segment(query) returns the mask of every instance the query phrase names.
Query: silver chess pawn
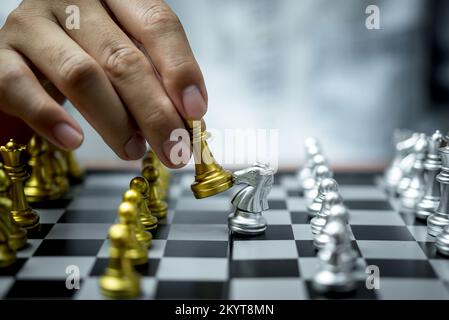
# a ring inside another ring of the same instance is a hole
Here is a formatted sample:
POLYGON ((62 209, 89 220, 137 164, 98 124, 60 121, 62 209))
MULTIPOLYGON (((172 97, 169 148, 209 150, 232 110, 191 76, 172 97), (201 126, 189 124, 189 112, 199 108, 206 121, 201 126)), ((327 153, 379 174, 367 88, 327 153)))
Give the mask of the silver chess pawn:
POLYGON ((321 182, 318 189, 318 194, 313 201, 313 202, 308 205, 307 208, 310 219, 311 218, 315 217, 322 207, 322 204, 326 194, 330 192, 338 192, 338 184, 336 180, 332 178, 324 178, 321 182))
POLYGON ((356 263, 354 259, 348 261, 348 256, 354 256, 350 252, 354 251, 351 245, 351 241, 347 232, 346 225, 339 219, 333 219, 326 227, 326 234, 328 235, 329 239, 324 248, 319 251, 318 256, 320 263, 320 269, 314 277, 312 282, 313 288, 317 291, 326 293, 331 292, 349 292, 355 289, 355 280, 352 273, 356 263))
POLYGON ((333 173, 329 168, 327 165, 318 165, 314 170, 313 176, 314 182, 313 186, 310 188, 304 190, 304 196, 307 201, 308 199, 308 202, 312 202, 318 195, 318 190, 322 180, 326 178, 332 178, 333 174, 333 173))
POLYGON ((438 150, 445 145, 444 137, 438 129, 429 139, 428 144, 428 151, 426 159, 424 163, 425 175, 424 177, 426 189, 423 197, 417 205, 415 211, 415 216, 419 219, 427 219, 430 215, 434 213, 439 204, 441 193, 441 188, 440 184, 436 179, 436 177, 439 173, 441 169, 441 157, 438 150))
POLYGON ((315 185, 316 181, 316 168, 322 165, 327 165, 327 161, 325 157, 320 153, 313 155, 308 161, 305 168, 303 169, 301 174, 299 175, 301 176, 299 180, 300 185, 300 189, 305 192, 308 190, 313 189, 315 185))
POLYGON ((446 256, 449 256, 449 226, 446 226, 441 233, 437 236, 435 244, 436 247, 438 252, 446 256))
POLYGON ((408 175, 409 181, 408 186, 401 192, 400 199, 401 210, 408 212, 413 212, 417 204, 423 196, 425 191, 424 172, 424 161, 426 158, 428 143, 427 138, 425 134, 420 134, 420 136, 414 147, 413 152, 415 156, 413 168, 409 176, 408 175))
POLYGON ((235 207, 235 211, 228 216, 228 225, 231 230, 237 233, 249 235, 254 235, 262 233, 266 230, 267 226, 266 219, 262 216, 262 212, 269 209, 267 197, 271 190, 274 179, 274 170, 263 164, 256 164, 251 167, 234 172, 234 184, 247 184, 232 198, 232 203, 235 207))
POLYGON ((313 170, 315 164, 313 160, 313 157, 321 153, 321 148, 318 141, 314 138, 307 138, 304 142, 305 151, 306 157, 306 159, 304 167, 297 172, 297 178, 299 181, 301 186, 304 181, 312 176, 313 170))
POLYGON ((427 220, 427 233, 430 235, 435 237, 443 231, 443 228, 449 225, 449 146, 447 145, 439 150, 441 157, 442 163, 441 172, 437 175, 436 180, 440 183, 441 187, 441 194, 440 201, 437 208, 434 213, 429 216, 427 220))
POLYGON ((333 206, 338 205, 343 203, 343 199, 338 192, 330 192, 326 194, 322 204, 322 208, 317 214, 311 221, 311 229, 313 234, 316 235, 320 233, 324 227, 326 223, 328 217, 333 206))

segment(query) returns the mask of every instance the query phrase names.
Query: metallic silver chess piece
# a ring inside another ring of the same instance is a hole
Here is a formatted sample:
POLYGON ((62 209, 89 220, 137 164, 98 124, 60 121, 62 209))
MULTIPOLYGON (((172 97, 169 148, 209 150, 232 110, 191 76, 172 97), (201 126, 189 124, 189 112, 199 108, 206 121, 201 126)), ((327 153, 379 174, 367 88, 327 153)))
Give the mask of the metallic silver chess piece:
POLYGON ((444 255, 449 256, 449 226, 446 226, 441 233, 437 236, 435 245, 437 249, 438 252, 444 255))
MULTIPOLYGON (((342 204, 335 204, 331 209, 328 216, 327 216, 325 225, 321 232, 314 236, 314 244, 317 249, 322 249, 327 244, 330 239, 326 231, 326 227, 331 221, 336 220, 340 220, 346 226, 348 234, 350 234, 348 223, 349 219, 349 213, 347 207, 342 204)), ((357 255, 351 257, 351 262, 352 259, 356 259, 357 255)))
POLYGON ((235 211, 228 216, 228 225, 231 231, 243 234, 252 235, 263 233, 267 227, 266 219, 262 216, 262 212, 268 210, 268 196, 272 187, 274 179, 274 170, 263 164, 256 164, 251 167, 234 172, 234 184, 247 184, 232 198, 232 203, 235 207, 235 211))
POLYGON ((328 217, 333 206, 344 203, 342 198, 338 192, 330 192, 325 195, 323 202, 321 210, 317 214, 311 221, 311 225, 312 233, 315 235, 319 234, 325 226, 327 217, 328 217))
POLYGON ((401 210, 409 212, 414 211, 417 204, 423 196, 425 191, 424 172, 424 161, 426 158, 428 147, 428 143, 427 138, 425 134, 421 134, 413 149, 413 152, 415 156, 413 167, 408 178, 410 179, 407 188, 402 191, 400 195, 400 200, 401 210))
POLYGON ((410 134, 410 132, 401 134, 398 130, 395 134, 395 156, 389 167, 386 170, 384 176, 384 186, 387 192, 394 196, 402 178, 409 173, 413 165, 414 157, 411 153, 415 144, 419 137, 419 133, 410 134))
POLYGON ((324 247, 324 248, 319 251, 318 256, 320 263, 320 269, 314 277, 313 280, 312 285, 314 289, 320 292, 348 292, 355 289, 355 281, 351 270, 355 268, 355 261, 353 258, 349 263, 348 256, 353 256, 354 249, 352 248, 351 243, 346 226, 340 219, 335 219, 326 224, 326 232, 329 237, 329 240, 324 247))
POLYGON ((304 181, 312 176, 313 170, 315 166, 316 165, 314 160, 313 159, 315 155, 321 154, 321 147, 318 141, 314 138, 307 138, 304 143, 306 158, 305 164, 303 168, 299 170, 297 174, 297 178, 299 181, 301 186, 304 181))
POLYGON ((313 188, 316 182, 315 177, 316 168, 321 165, 327 165, 327 161, 326 159, 322 154, 318 153, 318 154, 313 155, 308 161, 305 168, 300 173, 301 177, 299 178, 300 186, 301 190, 305 191, 309 190, 313 188))
POLYGON ((436 177, 439 173, 441 169, 441 157, 438 150, 445 145, 444 137, 438 129, 429 139, 428 144, 428 151, 426 159, 424 163, 425 175, 424 177, 426 189, 423 197, 417 205, 415 211, 415 215, 417 218, 425 220, 429 216, 434 213, 439 203, 441 194, 441 188, 440 184, 436 179, 436 177))
POLYGON ((307 207, 308 213, 311 218, 315 217, 320 210, 321 210, 322 204, 323 201, 326 194, 330 192, 338 192, 338 184, 336 180, 332 178, 324 178, 321 182, 318 189, 318 194, 315 198, 312 203, 310 203, 307 207))
POLYGON ((314 177, 314 184, 311 188, 304 190, 304 197, 310 202, 312 202, 318 195, 318 190, 322 180, 326 178, 332 178, 333 174, 333 173, 329 168, 327 165, 320 165, 315 168, 313 175, 314 177))
POLYGON ((430 235, 435 237, 442 232, 443 228, 449 225, 449 146, 446 145, 445 147, 438 149, 441 156, 442 163, 441 172, 437 175, 436 180, 440 183, 441 187, 441 196, 440 201, 437 208, 434 213, 429 216, 427 220, 427 233, 430 235))

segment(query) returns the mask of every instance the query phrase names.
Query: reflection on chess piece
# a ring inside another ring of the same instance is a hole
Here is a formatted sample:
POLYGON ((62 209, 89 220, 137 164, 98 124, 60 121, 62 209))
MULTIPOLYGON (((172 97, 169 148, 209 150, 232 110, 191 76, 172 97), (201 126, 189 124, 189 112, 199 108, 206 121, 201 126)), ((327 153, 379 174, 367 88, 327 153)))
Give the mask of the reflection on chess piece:
POLYGON ((159 177, 159 173, 156 167, 151 165, 147 165, 147 166, 143 168, 142 175, 146 177, 149 185, 149 190, 147 202, 148 207, 152 214, 159 219, 164 219, 167 215, 167 209, 168 207, 166 201, 162 200, 158 192, 158 187, 157 189, 156 182, 159 177))
POLYGON ((13 264, 16 260, 16 253, 14 249, 10 247, 9 240, 9 234, 7 227, 3 221, 4 220, 0 219, 0 268, 9 266, 9 265, 13 264))
POLYGON ((126 251, 126 256, 131 260, 134 265, 140 265, 148 263, 148 256, 147 249, 138 241, 137 236, 137 224, 138 214, 137 209, 135 205, 129 202, 122 202, 119 207, 118 214, 120 219, 120 223, 128 228, 129 236, 128 243, 128 247, 126 251))
POLYGON ((14 219, 20 227, 27 229, 31 229, 39 226, 39 215, 29 206, 24 193, 24 181, 28 179, 29 176, 25 169, 24 161, 24 157, 26 150, 26 146, 17 144, 12 138, 6 145, 0 147, 0 153, 3 159, 5 169, 11 182, 10 190, 10 194, 12 201, 12 208, 11 212, 14 219))
POLYGON ((154 216, 152 214, 148 207, 147 203, 149 195, 149 187, 148 182, 145 178, 141 177, 136 177, 131 180, 130 185, 130 189, 135 190, 140 193, 141 199, 140 203, 138 206, 140 218, 142 224, 146 230, 150 231, 156 229, 158 225, 158 219, 154 216))
POLYGON ((42 202, 57 199, 60 195, 59 189, 53 182, 53 180, 49 171, 49 165, 47 164, 43 155, 46 151, 44 145, 46 144, 41 137, 34 135, 30 140, 28 146, 29 159, 28 164, 30 168, 30 178, 25 183, 24 192, 28 201, 31 202, 42 202))
POLYGON ((135 270, 131 261, 127 254, 129 247, 128 243, 131 236, 129 228, 125 225, 117 224, 111 227, 109 231, 109 238, 111 242, 111 245, 109 253, 109 263, 103 275, 100 277, 99 282, 100 289, 102 294, 108 297, 116 299, 134 298, 140 296, 140 277, 135 270))
POLYGON ((198 199, 209 197, 227 190, 233 186, 233 177, 231 173, 225 170, 217 163, 212 154, 206 141, 207 135, 206 131, 203 131, 200 121, 187 121, 187 126, 189 130, 195 165, 195 180, 191 186, 194 196, 198 199))
POLYGON ((316 235, 320 234, 326 223, 327 218, 330 214, 331 210, 333 206, 342 204, 344 199, 340 196, 338 192, 328 192, 325 196, 323 200, 322 207, 315 217, 311 220, 311 224, 312 234, 316 235))
POLYGON ((0 161, 0 210, 2 209, 9 212, 10 211, 12 206, 12 202, 10 198, 9 197, 9 192, 10 182, 8 177, 3 167, 3 165, 0 161))
POLYGON ((52 145, 47 142, 46 144, 47 152, 44 153, 45 163, 48 167, 48 171, 51 173, 51 177, 55 184, 59 190, 60 197, 61 196, 68 192, 69 188, 69 182, 65 170, 65 165, 63 164, 63 160, 55 146, 52 145))
POLYGON ((144 158, 142 162, 142 168, 143 168, 148 165, 152 165, 156 167, 159 171, 160 175, 160 179, 158 179, 157 184, 157 185, 159 189, 160 196, 164 199, 166 199, 169 186, 170 177, 170 173, 167 169, 161 162, 152 149, 150 149, 147 154, 144 158))
MULTIPOLYGON (((139 214, 137 214, 136 217, 136 234, 137 240, 147 248, 151 247, 152 238, 152 234, 146 231, 144 227, 141 222, 139 214)), ((139 208, 142 202, 142 200, 140 194, 136 191, 131 189, 126 191, 123 196, 123 202, 129 202, 133 204, 138 208, 139 208)))
POLYGON ((84 179, 85 174, 83 170, 81 168, 78 163, 74 152, 72 151, 67 151, 61 150, 61 154, 65 162, 65 165, 66 175, 69 180, 71 184, 77 184, 81 183, 84 179))
POLYGON ((324 178, 320 183, 318 190, 318 194, 315 198, 312 203, 309 204, 307 208, 309 216, 309 217, 313 218, 314 217, 320 212, 325 195, 330 192, 338 192, 338 184, 336 180, 331 178, 324 178))

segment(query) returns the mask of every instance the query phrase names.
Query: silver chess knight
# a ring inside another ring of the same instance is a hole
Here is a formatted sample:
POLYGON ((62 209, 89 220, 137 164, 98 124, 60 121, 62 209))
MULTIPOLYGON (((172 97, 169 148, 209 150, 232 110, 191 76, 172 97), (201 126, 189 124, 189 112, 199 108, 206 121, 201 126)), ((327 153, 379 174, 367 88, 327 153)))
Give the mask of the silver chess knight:
POLYGON ((246 186, 237 193, 232 200, 232 203, 235 207, 235 211, 228 216, 228 225, 231 230, 237 233, 249 235, 254 235, 262 233, 267 229, 267 223, 261 212, 268 210, 268 196, 271 190, 274 180, 274 170, 263 164, 258 163, 248 168, 234 172, 234 184, 246 184, 246 186))
POLYGON ((441 157, 438 150, 446 144, 443 136, 438 129, 429 139, 428 144, 428 151, 426 159, 424 163, 425 177, 424 175, 425 187, 425 192, 423 197, 417 205, 415 211, 415 215, 417 218, 425 220, 429 216, 434 213, 439 203, 441 194, 441 188, 440 184, 436 179, 436 177, 439 173, 441 169, 441 157))
POLYGON ((312 203, 311 203, 307 206, 307 210, 310 218, 312 218, 316 216, 320 210, 321 210, 324 199, 327 193, 332 192, 338 192, 338 184, 336 180, 331 178, 324 178, 321 182, 318 189, 318 194, 315 198, 312 203))

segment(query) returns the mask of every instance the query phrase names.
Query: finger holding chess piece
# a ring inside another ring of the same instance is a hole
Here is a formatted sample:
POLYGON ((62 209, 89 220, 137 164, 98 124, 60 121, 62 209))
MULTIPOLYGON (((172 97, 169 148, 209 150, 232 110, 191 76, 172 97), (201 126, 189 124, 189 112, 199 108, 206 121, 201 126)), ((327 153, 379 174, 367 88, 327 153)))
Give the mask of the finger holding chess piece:
POLYGON ((147 202, 148 207, 150 211, 153 215, 159 219, 164 219, 167 215, 168 204, 162 199, 159 193, 159 190, 157 186, 157 181, 159 178, 159 172, 156 166, 150 165, 146 165, 142 170, 142 176, 146 177, 149 187, 147 202))
POLYGON ((146 230, 151 231, 156 229, 158 225, 158 220, 151 212, 148 207, 147 203, 149 195, 149 185, 147 180, 143 177, 136 177, 131 180, 130 185, 130 189, 137 191, 140 195, 140 200, 138 206, 140 218, 141 222, 146 230))
POLYGON ((3 159, 5 169, 11 182, 10 191, 10 195, 12 202, 12 208, 11 212, 14 219, 20 227, 27 229, 32 229, 39 226, 39 215, 29 205, 24 193, 24 183, 29 177, 29 176, 25 169, 25 160, 24 158, 26 150, 26 146, 18 144, 12 139, 6 145, 0 147, 0 154, 3 159))
MULTIPOLYGON (((141 215, 137 214, 136 221, 136 236, 137 240, 147 248, 151 247, 152 239, 152 234, 145 230, 144 226, 141 222, 140 216, 141 215)), ((138 209, 141 204, 142 200, 140 195, 137 191, 130 189, 125 192, 122 199, 123 202, 128 202, 134 204, 138 209)))
POLYGON ((99 282, 100 289, 102 294, 111 298, 118 299, 135 298, 139 296, 141 291, 140 286, 140 276, 135 270, 128 253, 131 248, 129 247, 129 243, 132 236, 129 229, 126 225, 116 224, 109 229, 109 237, 111 244, 109 251, 109 263, 103 275, 100 277, 99 282))

